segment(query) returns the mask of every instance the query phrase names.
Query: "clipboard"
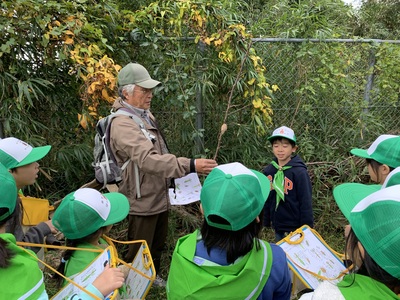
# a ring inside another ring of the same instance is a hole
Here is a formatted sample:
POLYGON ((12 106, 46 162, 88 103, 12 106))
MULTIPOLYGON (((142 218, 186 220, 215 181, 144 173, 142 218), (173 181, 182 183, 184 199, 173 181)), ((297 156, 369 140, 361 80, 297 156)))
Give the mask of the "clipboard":
POLYGON ((100 274, 104 269, 107 263, 112 267, 114 267, 119 263, 125 265, 129 270, 123 288, 117 289, 105 298, 106 300, 123 299, 145 299, 156 277, 154 265, 149 248, 146 241, 142 240, 126 242, 122 242, 103 236, 109 245, 106 249, 97 256, 95 260, 81 272, 71 278, 70 279, 76 284, 69 283, 55 295, 50 299, 55 300, 62 300, 69 299, 75 295, 80 294, 84 288, 93 282, 100 274), (135 243, 141 243, 140 247, 132 263, 128 264, 122 260, 118 258, 113 242, 117 242, 130 244, 135 243))
POLYGON ((304 225, 277 243, 285 252, 287 256, 287 261, 290 269, 293 273, 293 284, 292 293, 296 293, 306 288, 316 289, 322 281, 327 280, 333 283, 339 282, 344 275, 348 273, 348 270, 343 263, 341 256, 328 245, 317 232, 306 225, 304 225))
POLYGON ((156 277, 156 274, 149 248, 145 240, 140 240, 141 245, 132 263, 128 266, 130 270, 125 281, 126 289, 122 295, 121 294, 121 299, 145 299, 156 277))
MULTIPOLYGON (((69 283, 63 288, 55 295, 50 299, 55 300, 60 300, 69 299, 83 292, 81 288, 85 287, 92 283, 101 273, 104 269, 108 263, 113 268, 116 264, 116 254, 115 254, 112 246, 109 246, 102 252, 81 272, 70 278, 75 283, 81 287, 79 287, 71 283, 69 283)), ((110 300, 115 299, 118 293, 118 290, 116 290, 109 295, 104 299, 110 300)))

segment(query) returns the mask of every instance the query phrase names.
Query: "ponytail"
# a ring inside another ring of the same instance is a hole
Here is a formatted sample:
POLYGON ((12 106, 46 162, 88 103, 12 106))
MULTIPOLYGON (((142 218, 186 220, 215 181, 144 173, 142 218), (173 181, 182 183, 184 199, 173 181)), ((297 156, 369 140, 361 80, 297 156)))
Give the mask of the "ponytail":
MULTIPOLYGON (((0 269, 4 269, 9 267, 11 263, 11 259, 15 256, 15 253, 8 248, 8 242, 0 237, 0 269)), ((15 210, 12 214, 0 222, 0 227, 2 227, 6 225, 7 221, 8 221, 14 217, 15 214, 15 210)), ((8 208, 0 208, 0 216, 8 212, 8 208)))
POLYGON ((4 269, 9 267, 11 263, 11 259, 15 256, 15 252, 14 254, 8 247, 7 248, 8 242, 1 238, 0 239, 0 269, 4 269))
MULTIPOLYGON (((57 267, 57 271, 63 275, 65 275, 65 267, 66 263, 70 258, 74 252, 76 250, 71 250, 67 249, 63 254, 61 258, 59 266, 57 267)), ((78 244, 82 242, 82 239, 71 240, 67 239, 66 240, 66 246, 69 247, 77 247, 78 244)), ((53 277, 56 280, 58 287, 61 287, 63 282, 63 277, 57 273, 55 273, 53 277)))
MULTIPOLYGON (((66 245, 64 246, 68 247, 77 248, 80 244, 85 243, 90 243, 94 240, 99 238, 105 231, 105 227, 101 227, 101 228, 85 237, 84 237, 77 239, 66 239, 66 245)), ((78 250, 74 250, 66 249, 61 258, 59 266, 57 267, 57 271, 63 275, 65 275, 65 267, 67 262, 71 257, 75 251, 80 251, 78 250)), ((57 273, 55 273, 53 277, 57 282, 58 286, 61 287, 63 282, 63 277, 57 273)))

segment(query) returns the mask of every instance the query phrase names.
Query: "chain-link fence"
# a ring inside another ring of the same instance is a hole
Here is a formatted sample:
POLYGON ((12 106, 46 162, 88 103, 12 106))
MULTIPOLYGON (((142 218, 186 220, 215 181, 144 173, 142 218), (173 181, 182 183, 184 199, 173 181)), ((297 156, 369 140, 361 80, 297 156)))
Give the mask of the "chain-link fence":
MULTIPOLYGON (((349 155, 349 150, 354 147, 366 147, 378 136, 385 133, 400 134, 400 41, 362 41, 344 40, 324 41, 256 39, 252 45, 263 60, 266 70, 267 81, 280 87, 274 94, 272 122, 268 133, 257 135, 254 123, 250 122, 252 116, 249 102, 246 109, 239 110, 228 116, 228 131, 224 134, 217 158, 219 163, 239 161, 252 168, 260 169, 273 158, 266 138, 274 128, 285 125, 293 128, 298 138, 300 155, 309 164, 325 162, 332 166, 349 155)), ((169 90, 163 95, 155 95, 152 105, 152 110, 165 134, 171 152, 179 156, 192 157, 199 154, 214 157, 217 146, 217 141, 226 108, 226 104, 215 101, 215 95, 191 95, 183 105, 171 104, 165 97, 178 97, 182 95, 181 89, 169 90), (197 108, 188 109, 189 105, 197 108), (199 142, 194 146, 194 140, 199 142)), ((48 189, 63 195, 68 188, 66 181, 76 185, 76 181, 82 184, 93 179, 93 172, 90 166, 93 134, 87 132, 87 144, 73 145, 57 152, 57 158, 70 153, 70 161, 74 161, 74 153, 78 150, 87 155, 82 161, 87 161, 86 165, 79 165, 74 169, 86 167, 87 177, 77 178, 67 167, 58 169, 48 189)), ((211 66, 202 66, 195 74, 202 72, 212 73, 211 66)), ((188 46, 188 41, 182 41, 186 50, 194 52, 193 43, 188 46)), ((154 78, 164 82, 164 76, 154 78)))
MULTIPOLYGON (((279 89, 275 94, 272 104, 273 111, 271 133, 274 128, 284 125, 292 127, 296 133, 300 144, 301 154, 306 161, 321 161, 334 160, 346 154, 353 147, 365 147, 379 135, 385 133, 400 134, 400 114, 400 41, 356 40, 338 40, 266 39, 255 39, 253 46, 262 58, 267 70, 267 82, 278 85, 279 89)), ((183 134, 181 112, 171 109, 167 111, 154 111, 166 130, 173 150, 179 152, 186 148, 183 134)), ((205 148, 213 149, 222 121, 223 111, 219 111, 220 108, 204 104, 204 112, 205 148)), ((239 159, 227 153, 235 148, 230 144, 222 154, 225 160, 239 159)), ((236 132, 237 139, 247 138, 236 132)), ((184 155, 190 155, 190 153, 178 153, 184 155)), ((258 165, 256 161, 249 165, 258 165)))
POLYGON ((280 88, 280 92, 276 93, 273 105, 274 114, 273 119, 275 127, 284 124, 293 127, 300 137, 304 137, 303 144, 304 156, 312 157, 312 153, 307 153, 307 149, 323 155, 322 159, 329 159, 333 148, 348 151, 349 147, 362 146, 376 138, 379 134, 388 133, 399 133, 400 129, 399 115, 400 93, 399 87, 400 73, 394 74, 382 69, 388 65, 400 65, 400 45, 394 41, 388 43, 376 43, 347 40, 334 40, 330 42, 317 41, 309 42, 300 39, 288 42, 270 42, 258 43, 257 47, 265 54, 264 60, 267 66, 270 83, 276 83, 280 88), (322 150, 327 147, 327 151, 322 150))

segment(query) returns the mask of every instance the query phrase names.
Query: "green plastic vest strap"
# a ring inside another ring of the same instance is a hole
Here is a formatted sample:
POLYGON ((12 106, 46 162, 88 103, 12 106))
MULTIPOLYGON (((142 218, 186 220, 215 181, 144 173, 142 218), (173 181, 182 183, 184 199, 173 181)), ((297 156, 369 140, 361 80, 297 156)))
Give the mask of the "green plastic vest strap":
POLYGON ((400 299, 400 297, 392 291, 385 285, 367 276, 355 274, 350 275, 346 275, 343 279, 338 285, 340 291, 345 299, 354 300, 358 299, 369 300, 377 300, 382 299, 389 300, 393 299, 398 300, 400 299))
POLYGON ((255 245, 251 251, 240 260, 234 264, 226 266, 199 266, 193 262, 196 247, 198 231, 195 232, 179 239, 173 255, 167 285, 167 293, 168 299, 184 299, 188 297, 191 299, 208 299, 212 294, 215 299, 256 299, 262 291, 269 277, 273 260, 271 247, 269 243, 260 240, 261 249, 257 251, 255 245))

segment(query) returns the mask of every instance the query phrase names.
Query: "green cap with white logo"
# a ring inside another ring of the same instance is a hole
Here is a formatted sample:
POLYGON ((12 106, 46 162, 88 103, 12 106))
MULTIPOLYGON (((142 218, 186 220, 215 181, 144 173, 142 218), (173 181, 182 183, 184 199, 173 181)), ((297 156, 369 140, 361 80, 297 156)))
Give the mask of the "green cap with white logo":
POLYGON ((158 81, 151 78, 148 71, 141 65, 137 63, 130 63, 123 67, 120 71, 118 75, 118 86, 122 86, 130 84, 134 84, 147 89, 151 89, 162 83, 158 81))

